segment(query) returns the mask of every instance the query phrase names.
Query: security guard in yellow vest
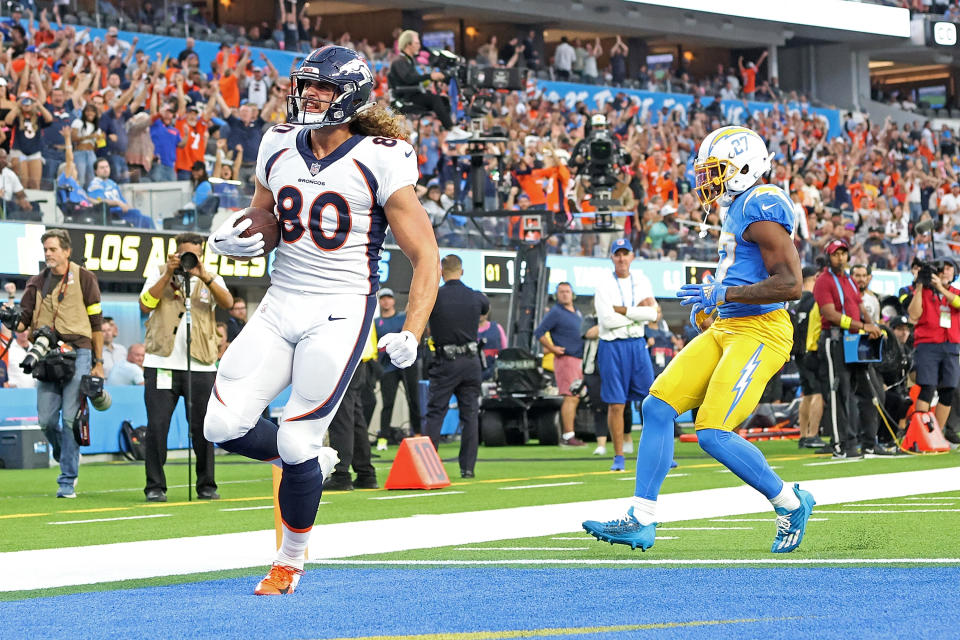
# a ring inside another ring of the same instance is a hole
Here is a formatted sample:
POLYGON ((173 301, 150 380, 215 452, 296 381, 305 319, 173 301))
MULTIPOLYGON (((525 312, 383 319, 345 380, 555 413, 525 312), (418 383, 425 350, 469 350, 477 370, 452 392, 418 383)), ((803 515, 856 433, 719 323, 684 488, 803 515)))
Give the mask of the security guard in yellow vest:
MULTIPOLYGON (((75 368, 71 374, 68 369, 60 369, 65 377, 58 379, 45 379, 43 365, 34 369, 34 376, 38 377, 37 400, 39 423, 52 447, 54 456, 60 465, 57 498, 75 498, 79 459, 79 447, 73 435, 73 422, 80 405, 80 379, 87 374, 103 377, 102 357, 103 337, 101 331, 102 316, 99 285, 95 275, 70 260, 71 242, 67 231, 52 228, 42 235, 46 268, 27 282, 22 300, 21 322, 18 331, 31 327, 36 337, 38 329, 48 327, 54 330, 58 340, 64 343, 60 353, 71 350, 76 353, 75 368)), ((47 356, 57 357, 58 345, 52 345, 47 356)))
POLYGON ((337 491, 348 491, 354 489, 375 489, 379 487, 372 462, 367 420, 364 413, 364 396, 371 394, 370 388, 379 366, 377 359, 377 338, 375 328, 371 322, 369 338, 361 355, 361 359, 329 427, 330 446, 337 451, 340 460, 331 475, 324 483, 324 490, 337 491), (356 479, 352 481, 350 471, 351 465, 356 474, 356 479))
POLYGON ((187 389, 186 321, 184 291, 186 282, 181 263, 185 254, 192 253, 198 264, 185 272, 190 276, 191 321, 190 378, 191 408, 189 419, 193 448, 196 454, 196 489, 198 499, 219 499, 214 478, 214 446, 204 438, 203 429, 208 399, 214 386, 218 348, 215 308, 230 309, 234 301, 221 276, 207 272, 203 261, 204 238, 197 233, 182 233, 175 237, 176 253, 169 255, 166 264, 148 276, 140 295, 140 309, 150 315, 146 323, 144 370, 145 396, 148 423, 145 444, 146 499, 150 502, 166 502, 167 485, 163 468, 167 455, 167 442, 171 417, 180 397, 185 396, 187 389))

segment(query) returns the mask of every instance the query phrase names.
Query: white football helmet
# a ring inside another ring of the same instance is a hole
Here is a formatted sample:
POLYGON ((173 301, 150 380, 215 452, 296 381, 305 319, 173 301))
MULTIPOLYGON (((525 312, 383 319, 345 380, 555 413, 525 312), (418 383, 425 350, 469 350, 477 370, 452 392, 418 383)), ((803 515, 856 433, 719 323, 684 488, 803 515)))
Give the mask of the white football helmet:
POLYGON ((766 145, 762 138, 751 129, 739 126, 727 126, 715 130, 706 136, 700 146, 694 167, 695 177, 695 193, 705 211, 709 211, 709 205, 715 202, 722 207, 727 207, 732 203, 733 197, 755 185, 760 178, 771 169, 772 154, 768 153, 766 145))

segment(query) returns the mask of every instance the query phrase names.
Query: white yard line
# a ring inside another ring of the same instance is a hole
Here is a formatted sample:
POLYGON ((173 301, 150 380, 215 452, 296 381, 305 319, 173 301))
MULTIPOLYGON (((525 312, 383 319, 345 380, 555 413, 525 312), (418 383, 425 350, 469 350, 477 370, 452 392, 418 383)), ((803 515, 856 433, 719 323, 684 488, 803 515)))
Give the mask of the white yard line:
POLYGON ((856 504, 844 504, 839 506, 846 508, 850 507, 857 508, 888 507, 914 507, 921 506, 925 507, 932 506, 951 506, 955 504, 954 502, 938 503, 931 502, 920 505, 905 503, 878 503, 856 504))
MULTIPOLYGON (((585 551, 590 549, 590 547, 455 547, 453 551, 543 551, 585 551)), ((581 538, 582 543, 586 538, 581 538)))
POLYGON ((942 496, 938 497, 928 496, 911 496, 903 498, 906 500, 933 500, 956 499, 960 499, 960 496, 942 496))
MULTIPOLYGON (((269 565, 273 560, 276 547, 274 529, 259 531, 63 548, 0 553, 0 591, 24 590, 185 574, 269 565)), ((583 519, 611 519, 622 516, 628 502, 625 498, 443 514, 435 514, 314 526, 310 549, 312 562, 381 553, 491 542, 505 539, 552 536, 578 532, 583 519)), ((803 482, 801 486, 812 492, 818 503, 815 514, 824 506, 867 500, 888 499, 928 493, 933 486, 943 492, 960 490, 960 475, 956 468, 871 475, 803 482)), ((769 502, 749 486, 739 485, 735 487, 663 494, 658 502, 658 520, 663 523, 742 516, 760 513, 771 513, 763 522, 773 523, 773 515, 769 502)), ((647 564, 720 564, 728 561, 701 561, 653 560, 647 564)), ((856 560, 838 562, 802 560, 796 564, 840 564, 861 562, 856 560)), ((608 564, 632 564, 628 558, 612 560, 608 564)), ((736 561, 728 564, 766 564, 758 561, 736 561)), ((767 560, 771 564, 790 564, 782 559, 767 560)), ((903 559, 898 562, 915 563, 923 561, 903 559)), ((579 564, 607 564, 589 560, 579 564)), ((529 564, 550 564, 549 560, 529 564)))
POLYGON ((273 504, 267 505, 249 507, 227 508, 220 509, 220 511, 225 512, 232 512, 245 511, 260 510, 273 509, 273 504))
POLYGON ((121 517, 80 520, 62 521, 53 521, 46 523, 49 525, 86 524, 91 523, 106 522, 130 520, 145 519, 167 517, 171 517, 173 514, 152 514, 148 515, 144 515, 121 517))
POLYGON ((394 496, 371 497, 370 500, 386 500, 403 499, 427 497, 448 495, 463 494, 463 491, 445 491, 441 492, 429 491, 425 493, 394 496))
POLYGON ((311 561, 311 564, 345 566, 458 566, 481 565, 630 565, 843 565, 862 564, 869 565, 912 564, 949 565, 960 564, 960 558, 854 558, 832 559, 796 558, 779 556, 772 558, 744 559, 639 559, 628 558, 608 560, 604 559, 545 559, 459 560, 323 560, 311 561))
POLYGON ((897 510, 885 509, 878 509, 872 510, 862 509, 858 509, 853 511, 835 510, 818 510, 817 513, 850 515, 869 514, 890 514, 913 513, 951 512, 960 512, 960 509, 901 509, 897 510))
POLYGON ((576 480, 571 482, 541 484, 517 486, 500 487, 499 490, 512 490, 529 489, 542 488, 566 486, 581 485, 584 483, 576 480))

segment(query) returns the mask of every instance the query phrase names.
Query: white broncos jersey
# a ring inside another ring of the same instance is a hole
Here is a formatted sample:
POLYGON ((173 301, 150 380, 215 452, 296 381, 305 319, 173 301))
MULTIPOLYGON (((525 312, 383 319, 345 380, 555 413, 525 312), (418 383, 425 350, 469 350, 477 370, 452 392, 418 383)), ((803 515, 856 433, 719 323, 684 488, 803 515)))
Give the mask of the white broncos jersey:
POLYGON ((309 130, 298 126, 283 124, 272 127, 262 138, 256 168, 257 179, 273 193, 281 226, 281 238, 271 275, 271 283, 286 289, 311 293, 344 293, 373 294, 379 287, 378 265, 387 224, 383 207, 392 194, 400 188, 415 184, 419 176, 417 159, 411 144, 391 138, 354 135, 326 157, 317 160, 309 143, 309 130))

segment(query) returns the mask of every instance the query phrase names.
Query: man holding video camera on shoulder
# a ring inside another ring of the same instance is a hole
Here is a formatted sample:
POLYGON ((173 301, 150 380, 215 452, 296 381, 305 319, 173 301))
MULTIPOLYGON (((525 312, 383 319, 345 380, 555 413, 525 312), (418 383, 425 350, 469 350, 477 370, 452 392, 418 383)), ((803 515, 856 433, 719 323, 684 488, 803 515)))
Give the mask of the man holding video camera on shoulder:
POLYGON ((79 458, 79 444, 73 433, 75 420, 81 407, 81 381, 92 376, 102 382, 103 374, 100 291, 96 275, 70 260, 71 242, 67 231, 52 228, 41 236, 47 267, 27 281, 20 309, 5 309, 1 317, 6 326, 19 332, 31 327, 33 344, 20 366, 38 380, 37 403, 39 423, 52 447, 54 458, 60 465, 57 498, 76 498, 79 458))
POLYGON ((954 391, 960 379, 960 289, 951 286, 956 274, 955 264, 948 260, 921 264, 914 287, 913 296, 907 309, 910 321, 915 324, 914 336, 915 352, 914 359, 917 383, 921 389, 916 404, 917 412, 929 412, 935 391, 940 398, 934 413, 939 425, 945 427, 953 403, 954 391))
POLYGON ((180 397, 185 398, 189 387, 191 406, 187 416, 196 457, 196 486, 198 499, 218 499, 214 477, 214 446, 204 438, 203 429, 208 399, 214 386, 218 348, 215 308, 230 309, 234 301, 221 276, 208 273, 203 262, 204 239, 201 235, 187 232, 175 236, 176 253, 168 256, 167 262, 146 280, 139 298, 141 310, 150 314, 146 322, 144 369, 145 399, 148 424, 145 444, 146 500, 150 502, 165 502, 167 487, 164 471, 171 417, 180 397), (187 375, 187 321, 185 294, 188 284, 191 304, 190 376, 187 375))

